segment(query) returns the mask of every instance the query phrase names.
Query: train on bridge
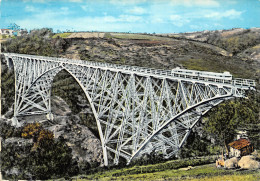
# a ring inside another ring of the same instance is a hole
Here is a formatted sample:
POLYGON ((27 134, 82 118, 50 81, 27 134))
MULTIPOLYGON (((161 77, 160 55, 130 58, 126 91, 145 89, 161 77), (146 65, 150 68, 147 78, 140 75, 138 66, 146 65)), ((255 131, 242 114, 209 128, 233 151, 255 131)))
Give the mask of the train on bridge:
POLYGON ((239 86, 250 86, 255 87, 255 81, 250 79, 233 79, 233 77, 230 73, 230 72, 225 71, 224 73, 220 73, 203 71, 190 70, 186 69, 182 69, 179 67, 173 68, 171 72, 174 77, 179 77, 189 79, 199 80, 202 81, 218 83, 229 84, 231 84, 239 86))

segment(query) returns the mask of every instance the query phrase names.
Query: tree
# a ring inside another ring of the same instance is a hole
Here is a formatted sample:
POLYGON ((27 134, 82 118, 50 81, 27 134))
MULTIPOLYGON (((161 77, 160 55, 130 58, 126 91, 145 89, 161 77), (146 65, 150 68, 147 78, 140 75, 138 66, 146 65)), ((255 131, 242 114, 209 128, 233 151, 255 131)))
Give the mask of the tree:
POLYGON ((24 138, 33 138, 33 142, 36 143, 38 140, 39 135, 42 129, 42 127, 40 123, 30 123, 26 125, 23 130, 21 136, 24 138))
POLYGON ((234 137, 236 133, 236 129, 238 125, 238 119, 237 106, 238 106, 234 101, 230 101, 219 105, 219 106, 213 109, 209 115, 209 119, 206 123, 205 127, 204 128, 207 132, 213 134, 216 140, 223 143, 223 144, 228 154, 228 149, 227 145, 234 137))
POLYGON ((48 179, 52 177, 58 177, 67 176, 78 173, 78 169, 77 164, 74 163, 72 157, 72 150, 66 144, 65 140, 62 138, 59 139, 54 141, 51 137, 51 132, 45 130, 45 132, 41 131, 39 138, 42 137, 41 141, 39 142, 38 146, 35 150, 30 152, 30 157, 28 171, 33 174, 33 178, 36 179, 48 179))
POLYGON ((247 132, 247 135, 249 139, 254 146, 254 147, 259 149, 260 147, 260 108, 260 94, 256 92, 249 92, 248 94, 248 98, 246 99, 241 99, 239 102, 239 111, 238 109, 239 117, 239 129, 247 132))
POLYGON ((260 137, 259 133, 260 123, 260 109, 259 111, 260 103, 260 97, 259 93, 255 92, 248 92, 248 96, 246 99, 242 98, 237 99, 223 103, 218 106, 212 110, 209 114, 209 119, 206 123, 204 128, 206 132, 210 133, 215 137, 217 141, 222 142, 225 147, 228 153, 227 143, 233 140, 236 134, 238 129, 246 131, 251 142, 256 146, 258 145, 260 137))
POLYGON ((3 144, 3 149, 0 155, 0 159, 2 160, 1 166, 3 174, 11 180, 22 179, 30 180, 39 179, 45 180, 46 179, 62 177, 67 176, 71 176, 77 174, 79 170, 77 164, 76 160, 72 158, 72 149, 66 144, 66 140, 62 137, 55 139, 53 133, 48 130, 43 128, 41 124, 37 123, 32 123, 26 125, 18 131, 12 129, 10 134, 3 129, 0 129, 4 133, 0 132, 0 134, 7 134, 6 138, 9 134, 14 135, 28 139, 33 139, 34 143, 23 141, 23 146, 19 146, 19 144, 7 143, 9 144, 3 144), (14 175, 12 171, 14 168, 18 170, 18 175, 14 175))
POLYGON ((208 147, 210 144, 210 140, 207 140, 206 136, 203 133, 201 137, 198 133, 198 132, 192 130, 185 143, 181 149, 180 148, 179 156, 182 158, 184 158, 198 156, 209 155, 210 153, 208 147))

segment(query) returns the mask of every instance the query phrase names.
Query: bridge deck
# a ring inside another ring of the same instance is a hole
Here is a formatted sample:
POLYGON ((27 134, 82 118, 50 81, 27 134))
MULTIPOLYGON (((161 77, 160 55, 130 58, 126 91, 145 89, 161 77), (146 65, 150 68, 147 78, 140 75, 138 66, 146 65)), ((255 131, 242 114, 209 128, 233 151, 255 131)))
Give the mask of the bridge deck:
POLYGON ((40 59, 42 60, 63 63, 83 65, 97 68, 106 69, 113 71, 122 71, 128 73, 139 74, 143 76, 150 76, 181 79, 181 80, 185 79, 189 81, 195 81, 222 84, 226 86, 233 86, 241 88, 255 87, 256 85, 255 81, 250 79, 240 79, 242 78, 233 79, 231 74, 229 72, 219 73, 208 72, 182 69, 178 68, 170 70, 149 68, 136 66, 132 66, 116 64, 105 63, 71 59, 62 58, 48 57, 23 54, 4 53, 5 55, 10 56, 22 56, 26 58, 33 59, 40 59))

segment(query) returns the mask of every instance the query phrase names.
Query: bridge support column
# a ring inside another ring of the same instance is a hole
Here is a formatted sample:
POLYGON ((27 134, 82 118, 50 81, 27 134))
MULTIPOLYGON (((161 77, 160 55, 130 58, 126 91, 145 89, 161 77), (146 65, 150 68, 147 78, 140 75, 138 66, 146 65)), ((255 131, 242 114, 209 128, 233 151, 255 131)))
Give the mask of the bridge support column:
POLYGON ((11 119, 12 125, 12 126, 19 127, 21 126, 21 124, 18 120, 16 116, 15 116, 11 119))
POLYGON ((52 113, 48 113, 46 116, 47 119, 51 121, 53 121, 54 117, 52 113))

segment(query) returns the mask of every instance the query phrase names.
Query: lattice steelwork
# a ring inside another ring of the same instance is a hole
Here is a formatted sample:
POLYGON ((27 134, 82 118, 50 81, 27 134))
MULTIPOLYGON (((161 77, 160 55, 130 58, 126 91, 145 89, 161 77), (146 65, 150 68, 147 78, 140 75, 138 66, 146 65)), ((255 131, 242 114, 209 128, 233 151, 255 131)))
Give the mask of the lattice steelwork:
POLYGON ((163 153, 165 157, 169 157, 175 154, 183 144, 193 127, 204 114, 214 106, 227 99, 234 97, 240 97, 244 96, 245 90, 255 87, 255 82, 251 80, 239 79, 232 80, 232 76, 228 73, 215 73, 194 71, 176 68, 172 70, 160 70, 138 67, 117 65, 76 60, 16 54, 4 54, 9 66, 14 65, 16 83, 15 88, 15 94, 14 117, 38 114, 46 114, 51 115, 50 99, 52 81, 57 73, 63 69, 73 76, 85 93, 96 119, 102 145, 104 161, 104 165, 113 164, 118 164, 120 156, 124 158, 129 162, 134 158, 145 153, 150 153, 154 151, 163 153))

